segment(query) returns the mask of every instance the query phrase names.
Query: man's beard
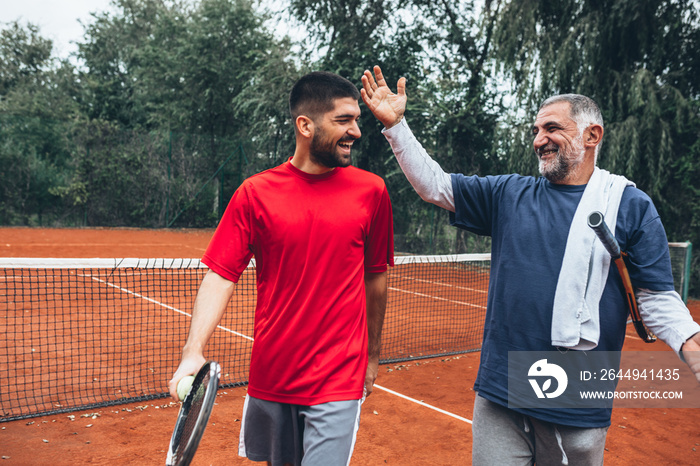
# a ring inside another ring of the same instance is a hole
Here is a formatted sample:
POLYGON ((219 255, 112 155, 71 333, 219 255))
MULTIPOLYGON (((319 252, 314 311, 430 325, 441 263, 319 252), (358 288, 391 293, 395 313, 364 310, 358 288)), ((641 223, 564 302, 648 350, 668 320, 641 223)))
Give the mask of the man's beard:
POLYGON ((537 151, 538 158, 544 152, 556 149, 557 153, 553 159, 547 160, 539 159, 539 173, 552 183, 559 183, 563 181, 573 173, 580 168, 582 162, 584 157, 584 150, 582 138, 576 138, 568 149, 563 149, 552 143, 548 144, 537 151))
MULTIPOLYGON (((320 131, 313 135, 310 148, 310 154, 311 160, 328 168, 342 167, 346 167, 350 165, 352 160, 350 156, 345 156, 337 151, 337 144, 325 138, 325 133, 320 131)), ((345 137, 337 142, 351 142, 356 139, 349 137, 345 137)))

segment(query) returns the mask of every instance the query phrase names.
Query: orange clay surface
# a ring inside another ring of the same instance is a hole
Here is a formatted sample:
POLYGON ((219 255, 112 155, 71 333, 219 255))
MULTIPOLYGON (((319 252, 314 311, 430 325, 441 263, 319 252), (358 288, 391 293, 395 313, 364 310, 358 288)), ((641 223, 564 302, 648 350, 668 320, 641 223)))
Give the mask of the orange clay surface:
MULTIPOLYGON (((460 417, 456 418, 377 388, 365 402, 352 465, 470 465, 472 407, 475 394, 471 388, 478 366, 479 352, 382 366, 376 384, 460 417)), ((178 404, 163 399, 159 400, 0 423, 0 465, 73 465, 77 464, 136 465, 165 464, 166 451, 178 411, 178 404)), ((0 257, 201 257, 212 234, 212 230, 59 229, 0 228, 0 257)), ((700 409, 619 408, 614 410, 606 444, 605 463, 609 465, 700 465, 700 409)), ((246 391, 244 387, 221 390, 203 439, 192 464, 197 465, 256 464, 236 456, 241 412, 246 391)), ((624 350, 666 350, 664 343, 648 345, 640 341, 630 325, 624 350)), ((696 320, 700 320, 700 301, 690 300, 689 307, 696 320)))

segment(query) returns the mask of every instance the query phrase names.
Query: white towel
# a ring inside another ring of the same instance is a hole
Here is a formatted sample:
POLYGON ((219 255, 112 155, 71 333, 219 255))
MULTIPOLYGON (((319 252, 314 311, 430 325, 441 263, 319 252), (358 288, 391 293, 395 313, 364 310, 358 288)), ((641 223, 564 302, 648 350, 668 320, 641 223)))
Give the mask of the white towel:
POLYGON ((621 198, 625 187, 635 185, 623 176, 615 175, 596 167, 593 174, 586 187, 573 218, 569 232, 563 261, 559 276, 554 300, 551 335, 553 346, 563 347, 578 350, 591 350, 598 345, 600 333, 599 303, 607 280, 611 259, 609 254, 587 223, 588 215, 594 211, 601 211, 610 230, 614 233, 621 198))

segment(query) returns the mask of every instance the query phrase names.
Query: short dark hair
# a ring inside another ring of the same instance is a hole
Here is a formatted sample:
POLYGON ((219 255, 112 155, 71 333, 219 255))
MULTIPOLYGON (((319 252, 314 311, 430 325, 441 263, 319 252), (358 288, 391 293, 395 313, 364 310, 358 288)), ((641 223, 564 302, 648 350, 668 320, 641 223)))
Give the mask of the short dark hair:
POLYGON ((322 71, 317 71, 305 75, 296 82, 290 93, 289 102, 290 111, 293 121, 300 115, 305 115, 313 119, 333 109, 335 99, 350 97, 358 101, 360 97, 360 93, 355 85, 348 80, 336 74, 322 71))

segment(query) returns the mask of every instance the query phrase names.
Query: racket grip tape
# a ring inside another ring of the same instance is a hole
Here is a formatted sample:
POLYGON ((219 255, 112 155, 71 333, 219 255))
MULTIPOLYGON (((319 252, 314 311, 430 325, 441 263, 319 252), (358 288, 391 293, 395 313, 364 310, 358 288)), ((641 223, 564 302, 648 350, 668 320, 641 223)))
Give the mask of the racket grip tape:
POLYGON ((613 260, 620 258, 621 254, 621 250, 617 241, 604 220, 604 216, 601 212, 595 211, 588 215, 587 223, 589 227, 592 228, 610 255, 613 260))

